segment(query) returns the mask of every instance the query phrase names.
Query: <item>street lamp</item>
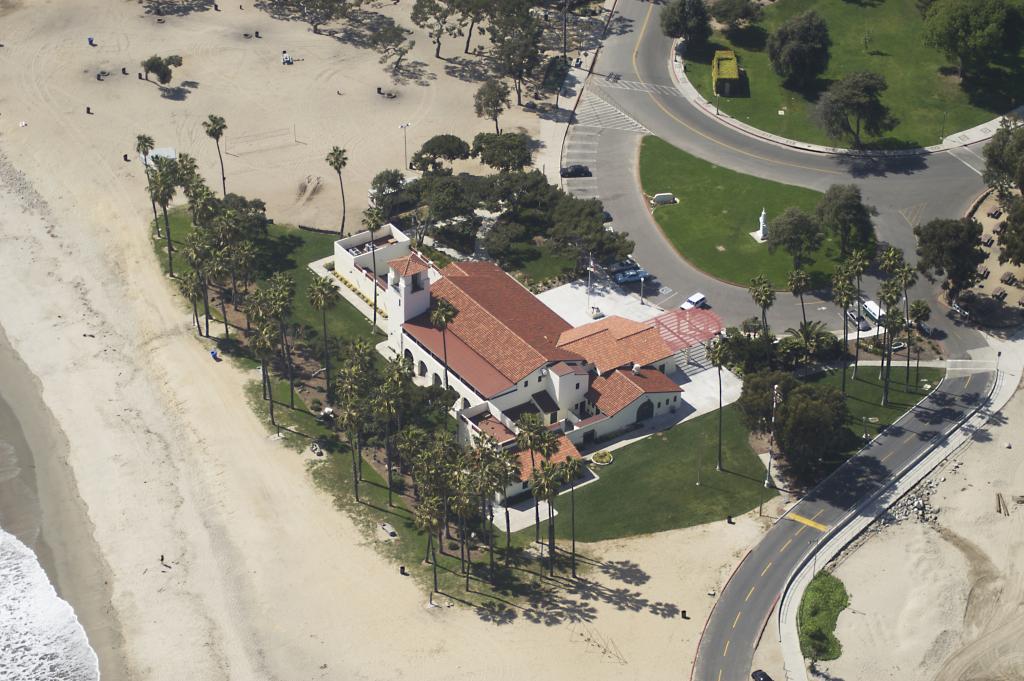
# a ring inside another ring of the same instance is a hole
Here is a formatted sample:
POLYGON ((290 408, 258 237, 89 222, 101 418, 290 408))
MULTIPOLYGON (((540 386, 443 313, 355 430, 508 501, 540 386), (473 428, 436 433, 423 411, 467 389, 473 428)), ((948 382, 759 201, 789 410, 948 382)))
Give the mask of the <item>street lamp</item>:
POLYGON ((411 123, 403 123, 398 126, 402 129, 403 133, 403 146, 405 163, 404 164, 403 169, 409 169, 407 146, 407 130, 409 126, 410 128, 411 123))
POLYGON ((640 295, 640 304, 645 306, 644 297, 644 289, 645 277, 641 275, 640 282, 641 280, 640 295))
POLYGON ((772 386, 772 406, 771 421, 769 437, 769 450, 768 454, 769 458, 766 474, 763 486, 760 491, 759 516, 763 515, 764 492, 770 485, 770 476, 773 457, 775 417, 776 409, 781 399, 778 384, 772 386))

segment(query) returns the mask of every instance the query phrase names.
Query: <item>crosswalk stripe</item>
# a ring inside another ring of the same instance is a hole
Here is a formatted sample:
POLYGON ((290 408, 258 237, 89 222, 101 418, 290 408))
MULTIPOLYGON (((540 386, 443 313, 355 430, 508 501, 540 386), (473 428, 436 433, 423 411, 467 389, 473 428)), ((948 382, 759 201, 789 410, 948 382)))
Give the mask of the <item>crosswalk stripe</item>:
POLYGON ((649 134, 649 130, 634 119, 611 104, 592 91, 588 90, 584 94, 576 111, 575 124, 577 126, 619 130, 649 134))

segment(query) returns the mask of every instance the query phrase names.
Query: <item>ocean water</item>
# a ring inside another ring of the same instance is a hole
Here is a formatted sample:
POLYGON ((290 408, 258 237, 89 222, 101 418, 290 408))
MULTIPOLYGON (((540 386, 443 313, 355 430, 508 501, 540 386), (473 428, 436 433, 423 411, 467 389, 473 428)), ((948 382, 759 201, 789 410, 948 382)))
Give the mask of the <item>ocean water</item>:
MULTIPOLYGON (((97 655, 90 646, 85 632, 71 606, 59 597, 33 551, 11 534, 0 528, 0 681, 97 681, 100 677, 97 655)), ((0 477, 9 478, 17 469, 14 448, 3 440, 0 432, 0 477)))

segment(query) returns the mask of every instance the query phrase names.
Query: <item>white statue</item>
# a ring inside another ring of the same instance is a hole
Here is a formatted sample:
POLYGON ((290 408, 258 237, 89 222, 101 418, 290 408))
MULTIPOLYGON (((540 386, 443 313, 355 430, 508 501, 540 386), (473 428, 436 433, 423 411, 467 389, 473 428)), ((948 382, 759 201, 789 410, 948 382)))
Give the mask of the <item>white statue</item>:
POLYGON ((767 209, 763 208, 759 219, 759 223, 758 240, 763 242, 767 237, 767 225, 766 210, 767 209))

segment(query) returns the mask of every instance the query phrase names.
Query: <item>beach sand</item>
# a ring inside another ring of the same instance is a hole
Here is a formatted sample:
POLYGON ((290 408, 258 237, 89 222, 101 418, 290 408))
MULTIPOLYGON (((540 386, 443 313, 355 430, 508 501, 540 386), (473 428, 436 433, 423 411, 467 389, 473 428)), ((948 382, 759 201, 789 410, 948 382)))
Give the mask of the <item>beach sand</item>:
MULTIPOLYGON (((349 222, 357 222, 371 174, 403 158, 399 122, 410 122, 410 150, 431 134, 454 131, 465 137, 491 128, 471 112, 475 84, 450 78, 423 34, 411 59, 423 63, 429 87, 407 82, 396 101, 383 101, 373 89, 387 82, 373 54, 309 32, 302 24, 275 21, 252 8, 169 17, 160 25, 135 3, 62 0, 38 6, 4 3, 0 88, 0 325, 31 374, 15 392, 27 442, 37 457, 53 457, 36 468, 45 559, 65 597, 75 606, 103 662, 105 679, 401 679, 520 678, 525 671, 552 677, 605 679, 677 677, 689 668, 712 597, 762 528, 755 517, 585 548, 597 559, 637 566, 596 576, 612 596, 574 599, 583 604, 536 624, 523 617, 501 626, 485 622, 470 609, 425 608, 426 595, 388 564, 310 480, 302 457, 274 443, 246 404, 242 386, 255 376, 226 362, 214 364, 191 329, 189 314, 154 259, 147 226, 150 212, 141 165, 122 161, 140 131, 195 156, 212 187, 219 174, 215 147, 200 127, 209 112, 228 120, 228 189, 265 199, 270 215, 280 222, 331 224, 337 219, 336 184, 322 157, 334 143, 349 148, 349 222), (155 52, 185 57, 172 85, 191 84, 165 93, 133 76, 140 60, 155 52), (296 188, 306 175, 322 175, 324 189, 312 197, 296 198, 296 188), (286 70, 277 59, 282 48, 303 60, 286 70), (689 619, 664 617, 665 604, 688 610, 689 619), (293 126, 302 144, 271 132, 293 126), (44 472, 66 458, 63 476, 44 472), (58 425, 32 399, 38 393, 58 425), (99 68, 113 73, 104 83, 94 77, 99 68), (46 509, 56 499, 67 505, 59 512, 46 509), (260 29, 262 42, 240 36, 260 29)), ((537 118, 517 109, 503 118, 502 127, 535 130, 537 118)), ((444 49, 453 56, 462 49, 454 39, 444 49)), ((382 10, 408 13, 411 2, 382 10)))

